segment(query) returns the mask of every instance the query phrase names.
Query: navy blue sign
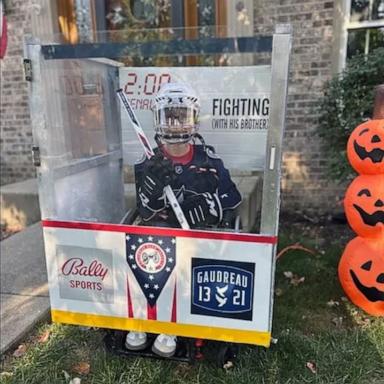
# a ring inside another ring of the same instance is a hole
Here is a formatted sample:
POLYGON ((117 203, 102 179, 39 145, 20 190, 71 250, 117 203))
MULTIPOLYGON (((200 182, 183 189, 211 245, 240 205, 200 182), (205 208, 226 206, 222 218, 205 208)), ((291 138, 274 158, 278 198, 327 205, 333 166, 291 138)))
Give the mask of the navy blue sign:
POLYGON ((150 306, 154 306, 161 292, 174 268, 176 261, 176 241, 175 237, 167 236, 154 236, 130 234, 126 234, 126 241, 127 261, 150 306))
POLYGON ((194 314, 248 320, 252 320, 253 287, 254 279, 255 263, 239 262, 198 258, 192 258, 192 284, 191 288, 192 294, 191 313, 194 314))

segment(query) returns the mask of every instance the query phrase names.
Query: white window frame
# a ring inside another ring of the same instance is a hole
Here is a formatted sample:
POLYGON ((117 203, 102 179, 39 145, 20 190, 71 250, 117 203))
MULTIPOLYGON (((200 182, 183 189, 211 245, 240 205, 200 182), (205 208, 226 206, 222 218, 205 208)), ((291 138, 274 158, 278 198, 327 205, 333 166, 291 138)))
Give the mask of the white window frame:
MULTIPOLYGON (((334 59, 333 68, 334 72, 340 73, 345 67, 347 58, 347 54, 348 32, 354 30, 368 28, 384 27, 384 19, 361 21, 350 21, 351 0, 339 0, 335 2, 334 29, 335 36, 334 43, 334 59)), ((370 7, 372 5, 373 0, 370 0, 370 7)))

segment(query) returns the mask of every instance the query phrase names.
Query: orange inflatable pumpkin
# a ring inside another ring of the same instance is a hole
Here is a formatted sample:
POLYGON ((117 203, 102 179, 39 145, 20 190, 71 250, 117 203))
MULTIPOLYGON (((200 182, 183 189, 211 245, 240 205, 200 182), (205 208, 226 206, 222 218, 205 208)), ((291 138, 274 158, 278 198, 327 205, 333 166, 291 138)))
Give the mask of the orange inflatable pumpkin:
POLYGON ((348 243, 340 260, 338 268, 339 279, 344 291, 351 301, 368 313, 375 316, 384 316, 384 238, 380 239, 369 239, 357 237, 348 243))
POLYGON ((380 175, 361 175, 355 178, 347 189, 344 201, 344 207, 348 222, 352 228, 359 236, 375 238, 384 238, 384 174, 380 175))
POLYGON ((360 174, 384 174, 384 119, 378 120, 370 120, 358 126, 352 133, 349 138, 347 146, 347 153, 348 159, 353 168, 360 174))

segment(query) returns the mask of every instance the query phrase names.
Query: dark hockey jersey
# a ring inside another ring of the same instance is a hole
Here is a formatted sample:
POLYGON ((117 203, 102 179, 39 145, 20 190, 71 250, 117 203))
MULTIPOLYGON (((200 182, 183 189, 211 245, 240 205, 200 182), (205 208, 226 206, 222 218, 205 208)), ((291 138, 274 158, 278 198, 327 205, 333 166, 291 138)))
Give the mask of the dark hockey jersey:
MULTIPOLYGON (((236 186, 231 179, 229 172, 224 166, 223 162, 215 153, 212 147, 200 145, 191 145, 191 153, 188 158, 184 157, 183 159, 171 158, 173 164, 175 176, 171 186, 179 202, 181 203, 190 196, 207 192, 209 191, 204 190, 204 185, 195 182, 199 175, 192 169, 195 167, 207 167, 215 169, 218 177, 218 195, 223 211, 235 209, 241 202, 242 198, 236 186)), ((146 221, 154 219, 157 220, 167 220, 168 217, 172 217, 172 213, 167 203, 165 195, 163 201, 162 208, 155 211, 145 204, 139 197, 139 190, 147 159, 145 157, 135 164, 136 193, 137 199, 137 207, 142 218, 146 221)), ((157 148, 155 152, 160 151, 157 148)))

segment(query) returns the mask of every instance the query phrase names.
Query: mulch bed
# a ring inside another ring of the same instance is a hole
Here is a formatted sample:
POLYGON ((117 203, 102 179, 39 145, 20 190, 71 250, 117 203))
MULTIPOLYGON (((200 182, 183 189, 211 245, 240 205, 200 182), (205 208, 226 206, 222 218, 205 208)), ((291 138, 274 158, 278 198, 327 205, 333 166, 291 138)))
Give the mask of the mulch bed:
POLYGON ((300 215, 287 215, 283 213, 280 217, 279 231, 282 232, 294 234, 301 234, 301 238, 305 238, 315 240, 319 246, 325 245, 330 242, 332 244, 336 243, 341 244, 346 244, 357 235, 350 228, 345 218, 338 216, 333 217, 331 216, 317 217, 316 220, 300 215))

